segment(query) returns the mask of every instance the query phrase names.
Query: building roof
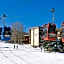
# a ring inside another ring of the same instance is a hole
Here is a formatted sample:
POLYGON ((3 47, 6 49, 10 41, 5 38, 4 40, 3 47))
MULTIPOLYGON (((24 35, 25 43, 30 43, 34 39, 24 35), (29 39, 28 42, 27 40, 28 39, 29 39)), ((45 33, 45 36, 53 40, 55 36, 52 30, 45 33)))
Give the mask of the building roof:
POLYGON ((30 29, 39 28, 43 26, 35 26, 37 27, 28 28, 30 29))
POLYGON ((25 36, 30 36, 28 35, 22 35, 25 36))

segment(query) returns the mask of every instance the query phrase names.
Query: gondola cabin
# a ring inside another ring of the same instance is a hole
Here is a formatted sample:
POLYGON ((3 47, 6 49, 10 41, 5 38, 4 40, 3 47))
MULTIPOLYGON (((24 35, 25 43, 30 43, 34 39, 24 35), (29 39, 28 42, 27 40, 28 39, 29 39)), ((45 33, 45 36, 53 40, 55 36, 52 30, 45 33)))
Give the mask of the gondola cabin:
POLYGON ((56 39, 56 25, 54 24, 49 23, 44 25, 43 26, 43 32, 44 40, 47 41, 55 41, 56 39))
POLYGON ((11 28, 9 27, 4 26, 2 29, 1 35, 1 39, 5 41, 7 41, 11 39, 11 28))
POLYGON ((64 22, 62 22, 61 30, 61 34, 62 42, 64 42, 64 22))
POLYGON ((0 28, 0 39, 1 41, 1 36, 2 28, 0 28))

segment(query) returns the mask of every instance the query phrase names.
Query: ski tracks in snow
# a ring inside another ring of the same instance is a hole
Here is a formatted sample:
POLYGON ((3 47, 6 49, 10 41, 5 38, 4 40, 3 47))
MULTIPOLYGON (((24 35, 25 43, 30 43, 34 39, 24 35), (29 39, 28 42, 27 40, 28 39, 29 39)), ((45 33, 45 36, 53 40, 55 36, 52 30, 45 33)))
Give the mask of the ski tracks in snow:
MULTIPOLYGON (((25 59, 13 53, 11 49, 9 47, 9 51, 7 50, 1 50, 0 48, 0 52, 3 56, 3 58, 0 58, 5 61, 3 62, 8 62, 9 60, 9 64, 31 64, 25 60, 23 60, 25 59), (5 60, 4 58, 5 56, 5 60), (13 57, 14 57, 14 58, 13 59, 13 57)), ((0 63, 2 63, 3 61, 0 60, 0 63)), ((4 64, 5 63, 3 63, 3 64, 4 64)))

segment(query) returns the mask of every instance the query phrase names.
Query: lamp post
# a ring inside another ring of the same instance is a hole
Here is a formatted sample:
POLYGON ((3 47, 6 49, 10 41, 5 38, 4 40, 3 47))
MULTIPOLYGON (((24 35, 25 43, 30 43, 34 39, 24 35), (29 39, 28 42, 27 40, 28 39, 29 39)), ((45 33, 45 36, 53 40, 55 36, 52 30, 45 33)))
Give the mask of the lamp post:
POLYGON ((53 12, 53 16, 52 21, 54 24, 54 8, 50 11, 53 12))
POLYGON ((4 13, 3 18, 3 27, 4 25, 4 17, 7 17, 4 13))

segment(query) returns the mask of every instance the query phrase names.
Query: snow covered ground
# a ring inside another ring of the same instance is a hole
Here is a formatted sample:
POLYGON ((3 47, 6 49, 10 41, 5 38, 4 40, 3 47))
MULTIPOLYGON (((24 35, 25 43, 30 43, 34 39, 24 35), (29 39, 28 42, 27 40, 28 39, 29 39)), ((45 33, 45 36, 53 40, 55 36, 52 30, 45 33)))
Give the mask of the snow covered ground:
MULTIPOLYGON (((18 45, 19 47, 19 49, 14 49, 14 44, 10 44, 2 42, 0 42, 0 64, 64 64, 64 53, 47 53, 43 51, 41 52, 40 48, 34 48, 29 45, 18 45)), ((17 47, 17 44, 16 45, 17 47)))

